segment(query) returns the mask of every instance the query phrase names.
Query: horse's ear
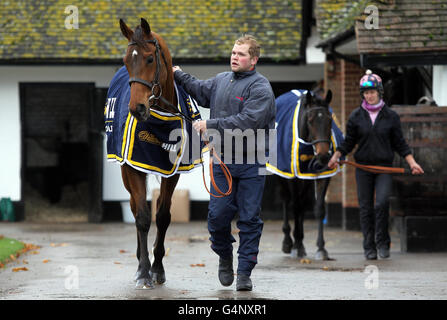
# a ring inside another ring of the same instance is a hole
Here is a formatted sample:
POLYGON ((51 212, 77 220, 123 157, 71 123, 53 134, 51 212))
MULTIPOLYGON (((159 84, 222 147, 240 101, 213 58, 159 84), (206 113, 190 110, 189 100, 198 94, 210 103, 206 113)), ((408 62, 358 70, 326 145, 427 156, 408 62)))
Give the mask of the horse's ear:
POLYGON ((329 89, 326 95, 325 100, 326 105, 329 105, 330 101, 331 103, 332 97, 332 91, 329 89))
POLYGON ((312 94, 310 90, 308 90, 306 94, 306 100, 304 106, 307 107, 311 106, 312 104, 312 94))
POLYGON ((151 33, 151 29, 149 23, 143 18, 141 18, 141 26, 143 30, 144 34, 146 34, 148 37, 151 33))
POLYGON ((123 35, 130 41, 132 37, 133 33, 133 32, 126 24, 122 19, 119 20, 120 24, 120 28, 123 35))

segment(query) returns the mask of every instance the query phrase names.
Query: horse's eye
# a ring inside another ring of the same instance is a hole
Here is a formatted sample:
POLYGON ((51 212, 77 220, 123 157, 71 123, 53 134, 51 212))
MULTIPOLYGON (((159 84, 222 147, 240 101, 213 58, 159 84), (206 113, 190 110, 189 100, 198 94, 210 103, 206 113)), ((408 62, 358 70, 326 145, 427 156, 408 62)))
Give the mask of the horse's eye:
POLYGON ((153 61, 153 56, 148 56, 147 60, 147 64, 151 64, 153 61))

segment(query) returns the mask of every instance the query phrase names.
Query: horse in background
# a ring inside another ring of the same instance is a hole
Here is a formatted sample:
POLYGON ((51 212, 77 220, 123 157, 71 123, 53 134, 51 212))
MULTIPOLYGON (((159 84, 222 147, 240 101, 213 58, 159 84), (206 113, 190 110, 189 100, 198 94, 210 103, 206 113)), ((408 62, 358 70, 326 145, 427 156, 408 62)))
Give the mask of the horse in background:
MULTIPOLYGON (((280 196, 282 201, 284 238, 282 244, 282 251, 290 254, 294 257, 302 258, 307 255, 303 242, 304 237, 303 222, 306 209, 313 205, 313 211, 318 223, 317 251, 314 259, 321 260, 329 260, 329 255, 325 248, 324 231, 325 205, 325 197, 330 181, 330 177, 337 173, 339 169, 331 170, 326 167, 337 144, 333 135, 333 117, 329 105, 332 98, 332 91, 328 91, 326 97, 321 98, 306 90, 293 90, 280 96, 276 99, 277 107, 277 121, 278 161, 277 168, 267 164, 267 169, 277 175, 280 188, 280 196), (289 216, 294 218, 293 241, 290 235, 291 229, 289 222, 289 216), (290 133, 284 130, 284 126, 291 126, 290 133), (298 150, 293 146, 299 145, 298 150), (308 152, 304 152, 306 147, 308 152)), ((342 136, 341 131, 337 131, 338 136, 342 136)))

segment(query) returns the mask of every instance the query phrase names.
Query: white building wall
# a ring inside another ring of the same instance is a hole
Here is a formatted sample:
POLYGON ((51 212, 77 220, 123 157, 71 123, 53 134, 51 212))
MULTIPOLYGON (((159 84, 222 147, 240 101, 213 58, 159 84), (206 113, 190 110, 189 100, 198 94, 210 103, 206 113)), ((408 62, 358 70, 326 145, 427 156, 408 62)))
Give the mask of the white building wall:
POLYGON ((438 105, 439 106, 447 106, 447 65, 436 65, 434 66, 433 67, 433 98, 438 105))
POLYGON ((306 58, 306 63, 309 64, 324 64, 326 60, 326 55, 321 48, 316 48, 316 46, 321 40, 318 33, 317 29, 314 25, 311 29, 311 36, 307 39, 306 58))
POLYGON ((2 166, 0 166, 0 197, 9 197, 14 201, 21 201, 21 179, 20 175, 21 165, 21 136, 19 83, 24 82, 94 82, 97 87, 107 87, 117 68, 112 66, 103 67, 91 66, 0 66, 0 152, 2 155, 2 166))
MULTIPOLYGON (((0 154, 2 158, 2 164, 0 168, 0 197, 9 197, 14 201, 21 201, 21 135, 19 83, 32 82, 93 82, 98 87, 108 87, 109 83, 119 66, 0 66, 0 154)), ((323 78, 323 65, 315 64, 307 66, 287 65, 276 66, 272 65, 263 65, 261 60, 257 69, 271 81, 291 82, 310 81, 316 81, 323 78)), ((129 199, 129 195, 122 185, 119 165, 107 162, 104 150, 104 165, 103 194, 104 200, 110 200, 121 201, 129 199)), ((191 173, 182 175, 177 188, 189 190, 191 200, 208 200, 209 196, 203 185, 201 168, 191 173)), ((227 71, 229 67, 222 65, 205 66, 201 65, 186 65, 182 67, 185 72, 189 72, 200 79, 207 79, 220 72, 227 71)), ((160 187, 156 177, 150 176, 148 185, 150 190, 160 187)), ((208 109, 202 109, 202 118, 209 118, 208 109)), ((209 182, 208 161, 205 165, 207 182, 209 182)), ((148 192, 148 200, 151 200, 151 192, 148 192)))
POLYGON ((0 174, 0 198, 5 197, 9 197, 14 201, 20 200, 20 171, 21 167, 20 120, 19 99, 18 94, 17 83, 10 80, 9 75, 0 70, 0 153, 1 157, 0 174))

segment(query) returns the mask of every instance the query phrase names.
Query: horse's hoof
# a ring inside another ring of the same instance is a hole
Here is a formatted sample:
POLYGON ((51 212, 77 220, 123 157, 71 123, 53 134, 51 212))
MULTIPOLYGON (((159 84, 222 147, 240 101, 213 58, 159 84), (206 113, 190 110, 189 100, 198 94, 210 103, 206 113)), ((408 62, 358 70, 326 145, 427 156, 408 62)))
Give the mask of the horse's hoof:
POLYGON ((288 242, 284 241, 283 241, 282 245, 282 249, 283 253, 289 254, 290 252, 291 254, 292 248, 292 244, 288 242))
MULTIPOLYGON (((140 270, 136 270, 138 271, 136 272, 134 277, 134 281, 135 283, 138 279, 143 278, 143 275, 141 271, 140 270)), ((151 275, 150 270, 147 275, 149 276, 150 279, 151 277, 151 275)))
POLYGON ((164 272, 156 273, 158 272, 152 272, 152 279, 154 279, 155 283, 158 284, 162 284, 166 282, 166 277, 164 272))
POLYGON ((290 254, 291 257, 294 258, 298 258, 298 251, 295 247, 294 249, 291 249, 290 254))
POLYGON ((306 251, 304 247, 302 247, 298 249, 297 256, 299 258, 305 258, 307 255, 306 251))
POLYGON ((135 289, 140 290, 147 290, 154 289, 154 285, 152 279, 150 278, 142 278, 136 280, 136 284, 135 289))
POLYGON ((324 249, 320 250, 318 250, 315 255, 315 260, 323 261, 324 260, 329 260, 328 252, 324 249))
POLYGON ((306 257, 307 255, 304 247, 300 247, 302 248, 294 248, 291 250, 291 254, 290 254, 292 258, 296 258, 300 259, 306 257))

